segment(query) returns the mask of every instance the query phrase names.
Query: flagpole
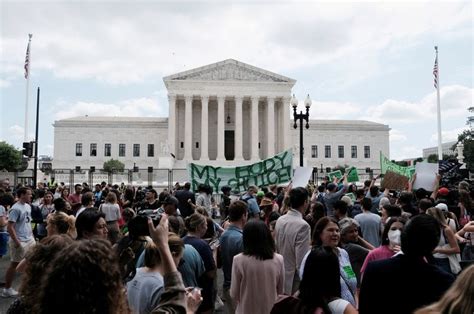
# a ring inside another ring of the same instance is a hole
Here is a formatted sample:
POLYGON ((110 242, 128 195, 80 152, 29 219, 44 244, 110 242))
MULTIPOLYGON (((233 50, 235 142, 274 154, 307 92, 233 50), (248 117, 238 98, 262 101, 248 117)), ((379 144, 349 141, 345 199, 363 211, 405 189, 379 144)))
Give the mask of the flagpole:
POLYGON ((26 58, 25 63, 25 69, 26 87, 25 115, 24 136, 24 142, 28 142, 28 107, 29 89, 30 73, 31 47, 31 42, 32 34, 29 34, 29 39, 26 58))
POLYGON ((438 54, 438 46, 435 46, 436 57, 435 61, 436 73, 435 80, 435 84, 437 91, 437 115, 438 137, 438 159, 439 161, 443 160, 442 147, 442 142, 441 123, 441 119, 440 98, 440 88, 439 75, 438 54))

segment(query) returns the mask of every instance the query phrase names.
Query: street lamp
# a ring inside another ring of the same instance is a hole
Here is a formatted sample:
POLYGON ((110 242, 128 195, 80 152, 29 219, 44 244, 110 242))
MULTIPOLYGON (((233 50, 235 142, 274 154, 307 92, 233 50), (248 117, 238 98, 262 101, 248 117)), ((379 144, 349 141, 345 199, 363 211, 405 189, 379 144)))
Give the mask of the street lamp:
POLYGON ((298 119, 300 122, 300 166, 303 167, 303 156, 304 152, 303 143, 303 120, 307 121, 305 126, 307 130, 309 127, 309 109, 311 106, 312 102, 308 93, 304 103, 306 108, 306 112, 304 115, 302 110, 298 115, 297 111, 298 101, 295 96, 294 93, 291 100, 291 104, 293 108, 294 125, 294 129, 298 128, 297 123, 298 119))

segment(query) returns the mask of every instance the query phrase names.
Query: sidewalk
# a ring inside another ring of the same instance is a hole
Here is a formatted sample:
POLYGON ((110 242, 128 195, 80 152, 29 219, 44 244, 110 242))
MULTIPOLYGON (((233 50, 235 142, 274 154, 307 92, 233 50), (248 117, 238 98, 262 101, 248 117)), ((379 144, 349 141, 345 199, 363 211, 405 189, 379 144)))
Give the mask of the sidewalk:
MULTIPOLYGON (((2 257, 0 260, 0 281, 4 283, 4 279, 5 273, 9 265, 10 261, 8 254, 7 255, 2 257)), ((10 305, 15 299, 16 298, 6 298, 0 297, 0 313, 6 313, 8 308, 10 305)), ((13 286, 14 289, 18 290, 20 284, 21 276, 22 275, 17 274, 14 281, 13 286)))

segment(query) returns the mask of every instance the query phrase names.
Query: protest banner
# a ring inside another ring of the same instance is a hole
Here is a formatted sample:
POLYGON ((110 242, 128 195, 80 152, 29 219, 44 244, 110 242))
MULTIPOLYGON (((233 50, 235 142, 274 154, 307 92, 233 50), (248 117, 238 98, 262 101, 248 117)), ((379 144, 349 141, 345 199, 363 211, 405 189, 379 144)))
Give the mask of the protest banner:
POLYGON ((416 179, 412 187, 415 189, 423 188, 428 191, 433 191, 433 189, 438 171, 438 163, 419 162, 415 165, 416 173, 416 179))
POLYGON ((407 188, 408 182, 408 177, 392 171, 387 171, 384 175, 383 180, 380 187, 392 190, 403 190, 407 188))
POLYGON ((291 150, 287 150, 270 158, 247 166, 229 167, 215 167, 207 165, 199 165, 192 163, 188 164, 187 168, 189 180, 191 184, 191 189, 196 190, 199 184, 206 184, 212 187, 215 192, 220 191, 221 187, 226 185, 231 187, 233 191, 238 191, 242 192, 247 190, 248 186, 253 185, 260 187, 275 184, 280 184, 289 182, 292 177, 293 171, 293 163, 291 150))
POLYGON ((292 186, 293 188, 298 187, 302 187, 306 188, 308 182, 311 177, 313 171, 313 167, 299 167, 295 169, 292 181, 292 186))
POLYGON ((401 175, 406 177, 411 178, 415 171, 415 169, 413 166, 407 167, 401 166, 391 161, 380 152, 380 156, 381 172, 382 174, 386 174, 387 170, 401 175))
POLYGON ((341 179, 343 176, 341 171, 339 170, 335 170, 337 171, 330 172, 327 174, 329 178, 330 181, 332 182, 335 176, 337 179, 341 179))
POLYGON ((345 172, 347 175, 347 180, 349 183, 352 182, 357 182, 359 181, 358 172, 356 168, 355 167, 345 168, 345 172))

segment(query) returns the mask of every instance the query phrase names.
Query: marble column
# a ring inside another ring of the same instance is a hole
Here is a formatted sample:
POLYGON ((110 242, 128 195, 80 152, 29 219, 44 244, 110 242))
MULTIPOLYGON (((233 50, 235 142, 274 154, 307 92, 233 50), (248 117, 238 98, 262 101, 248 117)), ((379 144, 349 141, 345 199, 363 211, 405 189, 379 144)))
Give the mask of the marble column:
POLYGON ((259 118, 258 109, 259 97, 257 96, 251 96, 251 160, 256 161, 256 160, 260 160, 258 143, 259 145, 259 118))
POLYGON ((205 161, 209 160, 208 147, 208 110, 209 96, 201 96, 202 109, 201 120, 201 155, 200 159, 201 161, 205 161))
POLYGON ((267 154, 266 158, 268 158, 274 155, 275 153, 275 98, 273 97, 267 97, 267 154))
POLYGON ((216 160, 225 160, 224 149, 224 144, 225 144, 224 140, 225 128, 224 122, 225 116, 224 118, 225 106, 225 96, 218 96, 217 99, 218 110, 217 111, 217 156, 216 160))
POLYGON ((282 103, 283 125, 283 144, 282 151, 286 150, 290 148, 290 136, 291 138, 290 129, 290 119, 291 97, 287 96, 282 98, 282 103))
POLYGON ((193 96, 189 95, 185 95, 185 123, 184 150, 184 157, 183 159, 188 161, 192 161, 192 106, 193 96))
POLYGON ((168 129, 168 136, 169 152, 176 156, 177 156, 176 143, 177 136, 176 135, 176 95, 174 94, 168 94, 169 108, 168 129))
POLYGON ((234 160, 239 161, 243 160, 243 117, 242 113, 243 109, 243 97, 241 96, 236 96, 235 99, 235 111, 236 115, 235 122, 235 146, 234 153, 235 151, 235 156, 234 160))

